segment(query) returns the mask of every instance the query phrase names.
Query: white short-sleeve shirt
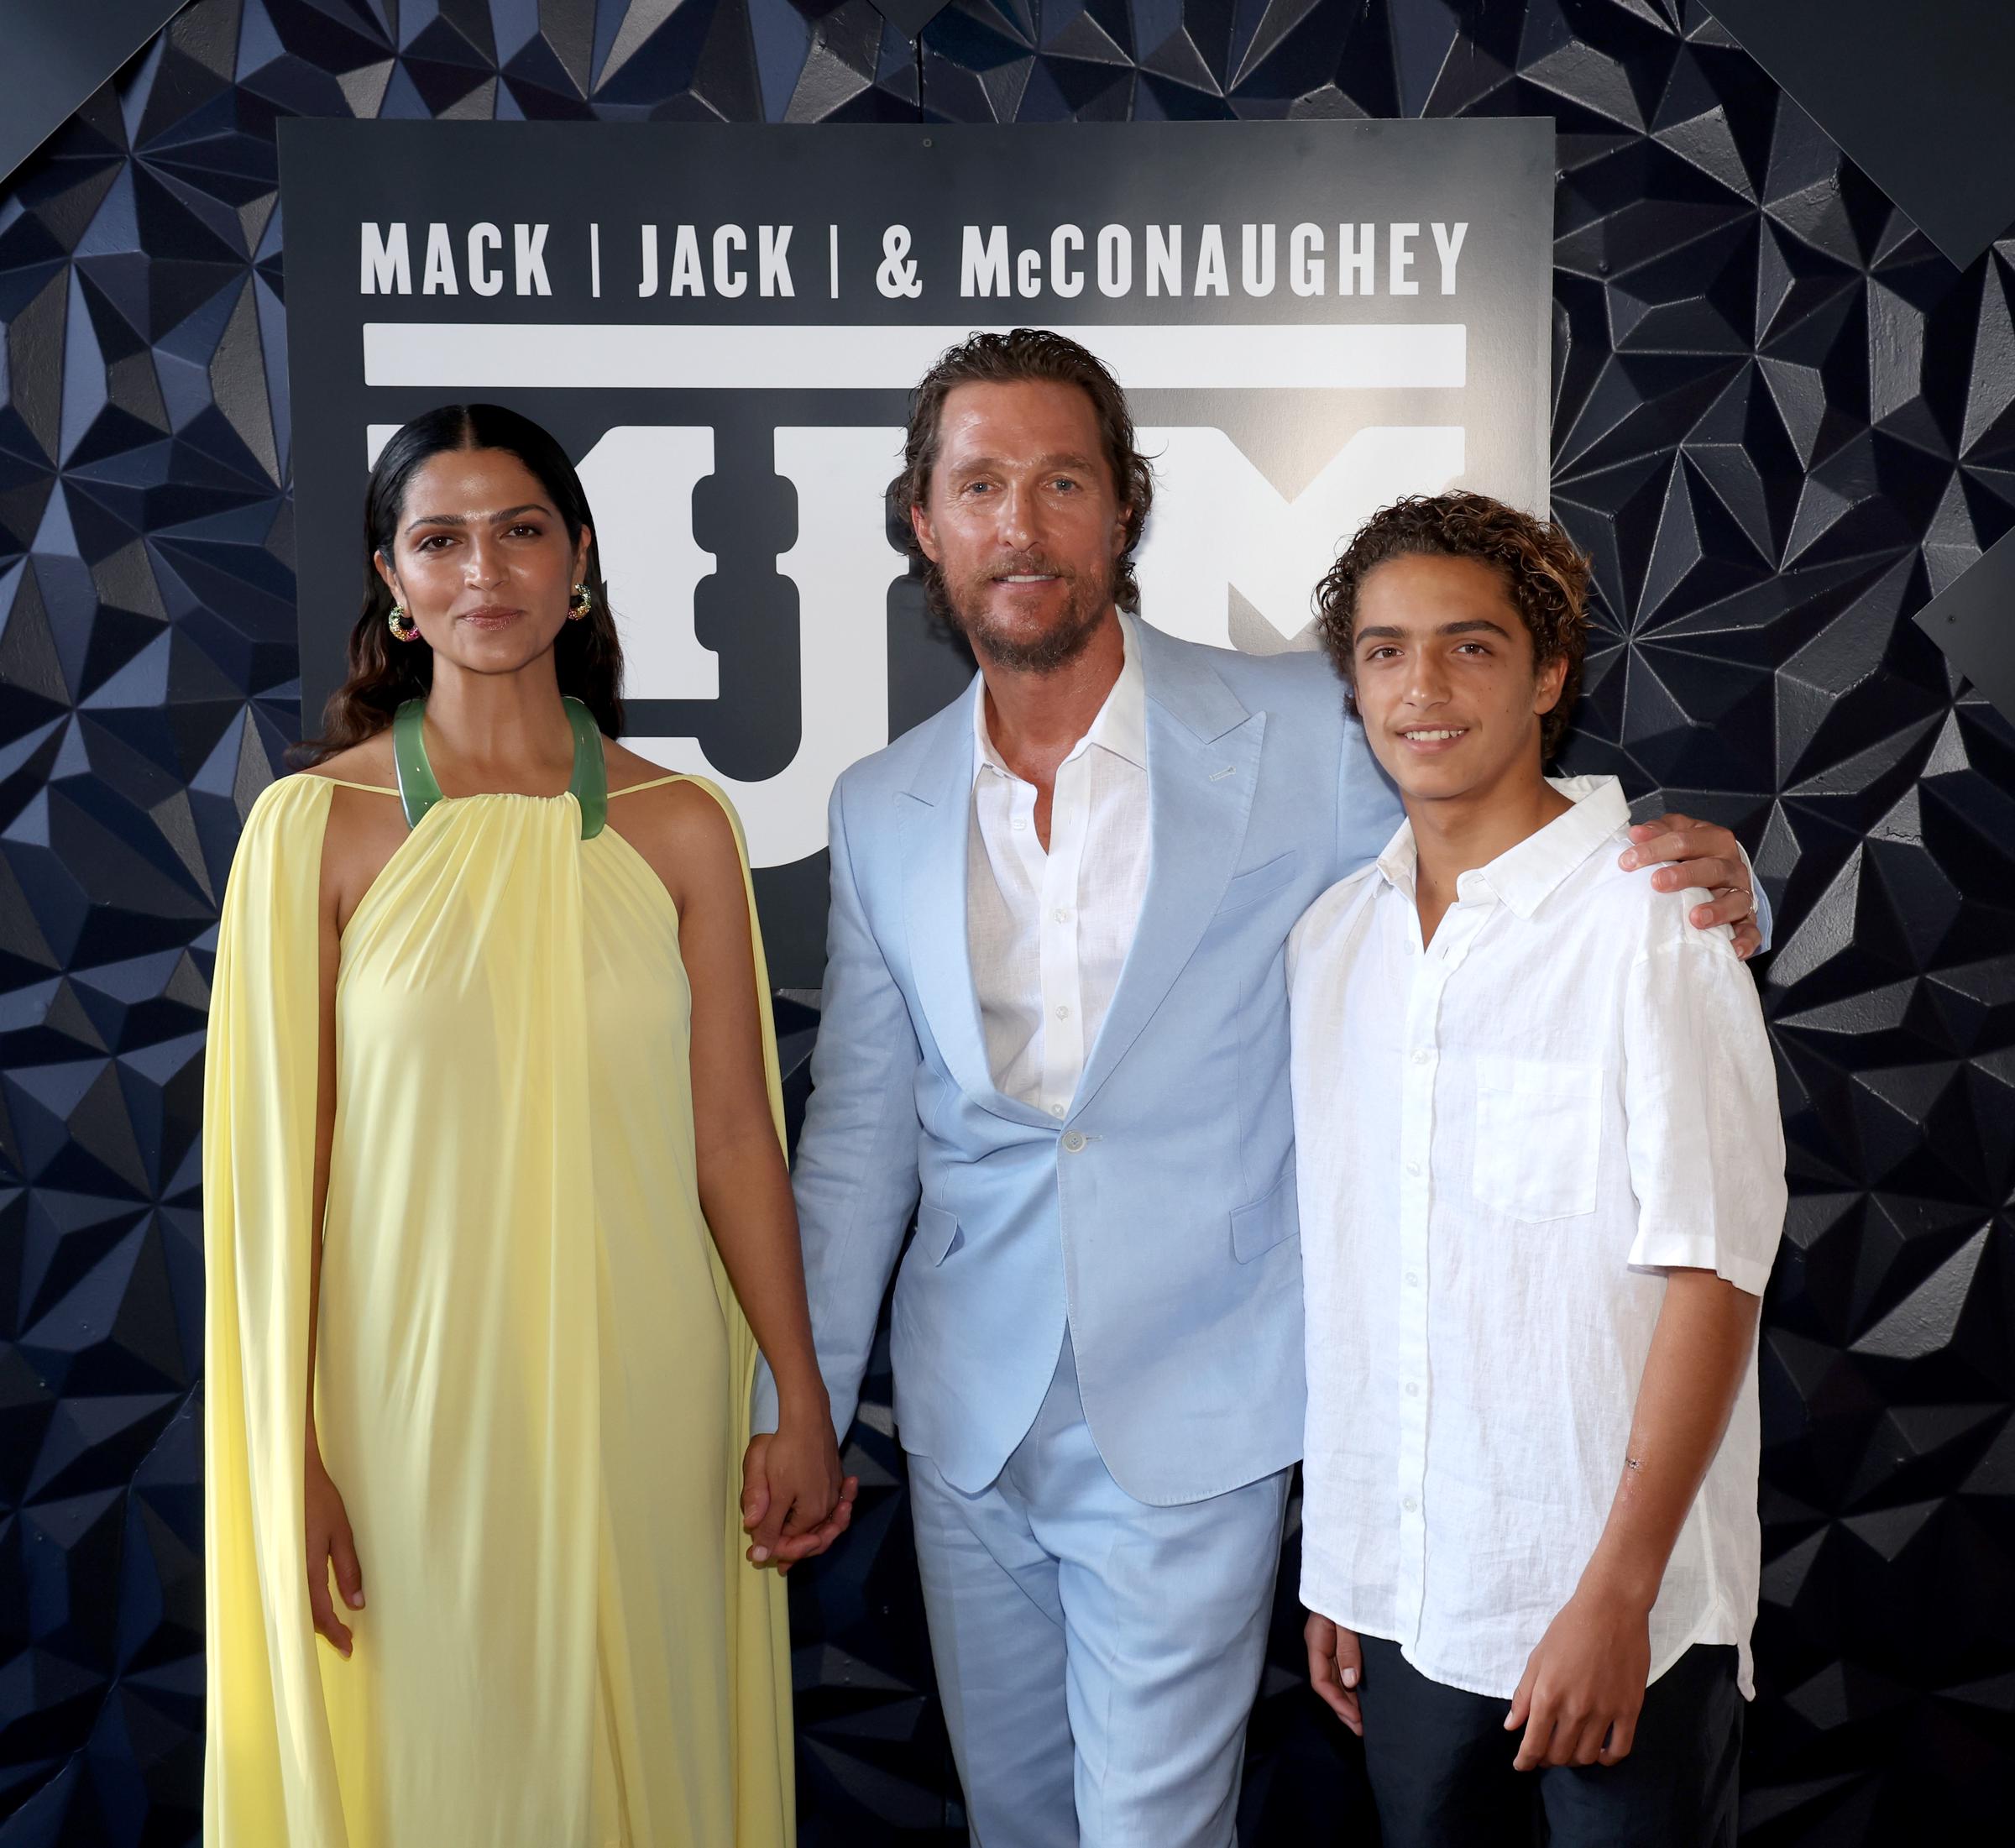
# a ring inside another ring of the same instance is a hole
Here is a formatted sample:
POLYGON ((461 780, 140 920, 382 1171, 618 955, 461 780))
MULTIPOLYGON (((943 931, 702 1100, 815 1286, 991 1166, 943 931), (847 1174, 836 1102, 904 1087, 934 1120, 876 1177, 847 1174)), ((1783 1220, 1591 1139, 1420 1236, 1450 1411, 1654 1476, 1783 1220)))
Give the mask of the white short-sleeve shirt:
MULTIPOLYGON (((1508 1700, 1550 1621, 1572 1595, 1614 1500, 1667 1267, 1709 1268, 1746 1292, 1764 1290, 1785 1217, 1784 1158, 1772 1060, 1754 985, 1725 927, 1702 932, 1685 921, 1705 893, 1657 893, 1644 874, 1619 870, 1630 817, 1619 785, 1605 777, 1557 784, 1577 805, 1489 864, 1464 874, 1431 944, 1422 949, 1415 898, 1413 834, 1404 825, 1379 861, 1326 893, 1298 924, 1290 944, 1293 1088, 1308 1315, 1302 1602, 1354 1631, 1395 1641, 1419 1671, 1444 1683, 1508 1700)), ((1672 1552, 1650 1622, 1654 1680, 1694 1643, 1735 1644, 1745 1696, 1760 1570, 1757 1398, 1753 1353, 1730 1426, 1672 1552)))

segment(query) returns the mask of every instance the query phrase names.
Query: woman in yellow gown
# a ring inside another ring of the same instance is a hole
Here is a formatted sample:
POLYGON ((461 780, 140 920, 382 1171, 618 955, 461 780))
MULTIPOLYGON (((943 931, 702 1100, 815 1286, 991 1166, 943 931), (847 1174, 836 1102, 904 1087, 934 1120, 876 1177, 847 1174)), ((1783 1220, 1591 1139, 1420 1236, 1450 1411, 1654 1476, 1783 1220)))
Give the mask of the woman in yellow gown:
POLYGON ((737 825, 712 785, 662 773, 617 746, 620 660, 578 479, 553 439, 515 412, 475 405, 433 411, 399 432, 374 469, 367 509, 372 586, 313 770, 276 782, 250 813, 225 902, 214 983, 206 1096, 207 1745, 205 1841, 235 1848, 782 1848, 793 1836, 787 1633, 778 1576, 744 1559, 804 1557, 845 1527, 850 1503, 814 1361, 788 1188, 763 962, 737 825), (748 1448, 753 1545, 739 1507, 756 1339, 793 1391, 777 1435, 748 1448))

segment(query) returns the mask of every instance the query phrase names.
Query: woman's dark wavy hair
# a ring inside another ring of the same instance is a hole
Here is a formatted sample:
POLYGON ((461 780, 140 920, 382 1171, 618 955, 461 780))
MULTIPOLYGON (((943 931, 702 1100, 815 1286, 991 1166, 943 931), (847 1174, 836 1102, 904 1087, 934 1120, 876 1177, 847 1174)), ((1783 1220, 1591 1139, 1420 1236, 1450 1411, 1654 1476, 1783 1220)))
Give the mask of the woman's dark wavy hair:
POLYGON ((913 395, 904 448, 904 467, 887 490, 887 531, 892 540, 920 570, 929 608, 942 620, 951 614, 941 570, 924 555, 911 526, 910 508, 926 502, 939 449, 942 411, 949 394, 961 385, 1036 381, 1074 385, 1089 395, 1097 416, 1102 444, 1116 491, 1126 508, 1126 543, 1114 569, 1114 597, 1121 610, 1137 613, 1140 601, 1133 557, 1147 522, 1153 499, 1152 470, 1138 448, 1133 423, 1123 392, 1103 364, 1081 343, 1049 330, 1019 328, 1006 332, 980 332, 947 349, 927 372, 913 395))
POLYGON ((1561 526, 1479 494, 1453 489, 1438 495, 1406 497, 1376 512, 1357 532, 1315 590, 1320 638, 1346 685, 1346 709, 1356 717, 1354 633, 1359 595, 1365 578, 1379 565, 1405 556, 1427 555, 1475 560, 1496 570, 1504 580, 1510 600, 1531 635, 1535 667, 1557 659, 1568 663, 1559 699, 1541 720, 1542 760, 1552 761, 1568 730, 1580 687, 1586 642, 1589 563, 1561 526))
MULTIPOLYGON (((513 455, 538 480, 557 511, 573 545, 594 525, 578 475, 557 440, 541 426, 508 407, 487 403, 440 406, 407 422, 386 442, 371 471, 364 495, 364 605, 349 640, 348 677, 324 706, 322 732, 290 754, 301 767, 318 763, 386 730, 401 703, 428 694, 433 654, 425 641, 399 642, 390 636, 386 620, 395 599, 374 568, 379 553, 390 558, 411 480, 437 454, 464 450, 495 450, 513 455)), ((583 701, 605 736, 620 736, 624 730, 620 691, 623 659, 595 541, 591 540, 582 578, 594 597, 589 615, 564 623, 554 647, 560 691, 583 701)))

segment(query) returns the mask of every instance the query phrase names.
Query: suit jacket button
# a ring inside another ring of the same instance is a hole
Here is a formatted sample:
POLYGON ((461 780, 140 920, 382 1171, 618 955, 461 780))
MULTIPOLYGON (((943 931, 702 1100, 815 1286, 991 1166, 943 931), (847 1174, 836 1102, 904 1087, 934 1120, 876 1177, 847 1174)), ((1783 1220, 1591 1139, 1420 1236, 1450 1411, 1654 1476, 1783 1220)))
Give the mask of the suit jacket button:
POLYGON ((1086 1146, 1087 1139, 1080 1132, 1072 1130, 1066 1133, 1062 1139, 1063 1146, 1066 1151, 1074 1153, 1081 1151, 1086 1146))

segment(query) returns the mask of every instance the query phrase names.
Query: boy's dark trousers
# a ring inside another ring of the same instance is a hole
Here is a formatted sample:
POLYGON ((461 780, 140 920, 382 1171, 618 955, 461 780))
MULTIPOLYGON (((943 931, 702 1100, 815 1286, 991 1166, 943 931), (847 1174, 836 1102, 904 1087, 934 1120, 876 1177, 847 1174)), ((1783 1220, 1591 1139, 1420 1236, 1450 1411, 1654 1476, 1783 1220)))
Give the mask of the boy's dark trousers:
POLYGON ((1697 1645, 1648 1688, 1630 1755, 1615 1765, 1512 1770, 1520 1735, 1503 1730, 1510 1700, 1481 1696, 1431 1681, 1407 1663, 1394 1642, 1363 1636, 1361 1700, 1367 1767, 1378 1807, 1384 1848, 1530 1848, 1536 1840, 1559 1848, 1735 1848, 1743 1701, 1736 1688, 1737 1653, 1734 1646, 1697 1645))

